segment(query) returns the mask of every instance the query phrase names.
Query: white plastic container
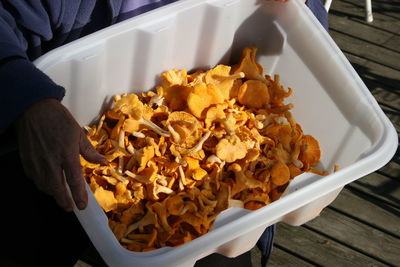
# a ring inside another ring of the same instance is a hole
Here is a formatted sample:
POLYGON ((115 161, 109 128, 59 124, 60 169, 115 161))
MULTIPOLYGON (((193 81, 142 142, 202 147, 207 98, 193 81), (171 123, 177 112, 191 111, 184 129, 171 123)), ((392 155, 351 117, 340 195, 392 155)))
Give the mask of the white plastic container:
POLYGON ((108 227, 106 216, 97 203, 89 189, 89 205, 85 211, 74 210, 93 243, 107 264, 114 266, 193 266, 195 261, 214 252, 233 257, 251 249, 267 226, 280 221, 295 225, 300 225, 312 219, 337 196, 343 186, 381 167, 391 159, 397 146, 397 135, 393 127, 355 71, 327 33, 304 5, 294 1, 283 3, 272 1, 250 0, 182 0, 113 26, 57 49, 39 58, 35 64, 59 84, 68 89, 63 104, 67 106, 81 125, 91 124, 108 106, 112 95, 128 92, 138 92, 151 89, 158 83, 160 73, 169 69, 204 69, 213 67, 218 63, 235 63, 245 45, 254 45, 258 47, 257 59, 269 74, 280 74, 283 85, 294 88, 294 93, 288 101, 294 104, 293 114, 306 133, 315 136, 321 145, 323 153, 319 169, 331 171, 336 163, 341 167, 340 171, 324 177, 313 174, 304 174, 294 179, 281 199, 257 211, 249 211, 237 208, 228 210, 219 215, 211 232, 177 248, 168 247, 145 253, 135 253, 122 248, 108 227))

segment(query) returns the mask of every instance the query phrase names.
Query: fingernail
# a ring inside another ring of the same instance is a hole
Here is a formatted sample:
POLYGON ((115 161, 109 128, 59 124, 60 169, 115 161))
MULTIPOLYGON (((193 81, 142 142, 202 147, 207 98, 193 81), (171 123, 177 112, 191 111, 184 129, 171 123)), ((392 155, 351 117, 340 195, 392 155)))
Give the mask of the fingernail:
POLYGON ((78 202, 77 205, 78 209, 81 210, 82 210, 86 208, 86 203, 84 202, 78 202))

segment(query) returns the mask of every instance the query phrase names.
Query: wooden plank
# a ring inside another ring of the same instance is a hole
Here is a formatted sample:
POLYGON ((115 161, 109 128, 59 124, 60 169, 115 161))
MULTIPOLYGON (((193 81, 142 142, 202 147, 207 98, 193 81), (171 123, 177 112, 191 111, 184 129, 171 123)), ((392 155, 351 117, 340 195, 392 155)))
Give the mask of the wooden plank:
POLYGON ((383 105, 381 105, 381 107, 384 112, 389 119, 391 121, 397 132, 398 133, 400 133, 400 113, 396 110, 395 110, 390 107, 383 105))
POLYGON ((250 252, 251 254, 251 259, 252 267, 260 267, 261 265, 261 253, 259 249, 258 250, 257 246, 256 246, 252 248, 250 252))
POLYGON ((396 89, 398 93, 399 85, 400 70, 395 70, 392 68, 387 67, 379 63, 371 62, 373 61, 369 61, 364 65, 365 69, 362 76, 369 79, 376 81, 376 82, 381 84, 382 86, 385 85, 390 87, 390 89, 396 89))
MULTIPOLYGON (((358 4, 353 1, 349 0, 347 1, 333 1, 331 8, 329 12, 330 16, 334 15, 349 19, 355 22, 358 22, 366 24, 378 30, 384 30, 396 34, 400 31, 400 24, 398 19, 390 14, 385 14, 376 9, 373 8, 373 13, 374 19, 373 23, 367 23, 365 20, 365 14, 364 1, 360 2, 362 4, 358 4)), ((399 1, 393 1, 394 6, 399 5, 399 1)), ((376 1, 372 1, 372 3, 376 3, 376 1)))
MULTIPOLYGON (((384 105, 390 108, 395 111, 398 111, 400 114, 400 92, 398 92, 394 90, 388 90, 383 88, 377 84, 374 88, 370 88, 371 92, 375 98, 378 102, 379 103, 384 105)), ((369 84, 373 84, 373 81, 372 83, 369 84)))
POLYGON ((397 179, 400 179, 400 164, 393 161, 390 161, 390 162, 380 169, 379 168, 378 173, 397 179))
POLYGON ((400 4, 398 1, 372 1, 372 8, 376 10, 378 12, 385 15, 385 16, 389 16, 395 18, 400 19, 400 14, 398 13, 400 4))
MULTIPOLYGON (((304 267, 317 266, 315 265, 305 261, 298 257, 280 248, 275 246, 272 251, 272 253, 268 262, 267 266, 270 267, 279 267, 283 266, 288 267, 296 267, 300 266, 304 267)), ((259 264, 257 265, 253 264, 254 267, 257 267, 261 265, 259 264)))
POLYGON ((341 33, 331 29, 330 33, 333 38, 340 48, 344 51, 352 53, 376 63, 379 62, 379 63, 396 70, 400 70, 400 53, 395 52, 374 44, 368 43, 364 41, 341 33))
POLYGON ((374 28, 369 24, 359 22, 350 20, 333 14, 329 22, 329 29, 337 31, 343 33, 347 35, 351 35, 359 39, 379 45, 383 45, 384 47, 396 50, 399 48, 397 47, 392 47, 390 43, 386 43, 395 35, 392 33, 390 33, 384 30, 374 28))
POLYGON ((378 86, 383 87, 388 90, 399 93, 399 83, 400 71, 382 65, 368 60, 360 57, 354 54, 344 51, 345 55, 366 85, 370 89, 378 86))
MULTIPOLYGON (((400 141, 396 152, 394 156, 391 161, 395 163, 400 165, 400 141)), ((400 135, 398 131, 399 137, 400 135)))
POLYGON ((370 197, 366 194, 351 191, 345 188, 341 192, 337 198, 331 203, 329 207, 356 220, 369 224, 371 226, 400 238, 400 226, 399 222, 400 218, 400 209, 394 207, 380 202, 375 199, 370 197))
POLYGON ((400 182, 396 180, 389 178, 378 173, 374 172, 366 176, 347 185, 347 187, 353 188, 370 195, 387 203, 392 205, 397 208, 400 208, 400 182))
MULTIPOLYGON (((279 223, 275 239, 275 244, 284 248, 294 254, 301 255, 318 265, 323 266, 363 266, 386 266, 386 265, 368 256, 356 251, 333 240, 303 227, 296 227, 290 226, 284 223, 279 223)), ((328 225, 325 227, 329 227, 329 223, 328 225)))
POLYGON ((357 66, 363 66, 369 62, 369 61, 365 59, 352 54, 346 53, 344 51, 344 54, 346 57, 356 70, 357 72, 357 66))
POLYGON ((388 47, 394 48, 400 50, 400 37, 399 35, 395 35, 393 36, 383 44, 383 46, 388 47))
POLYGON ((368 225, 362 223, 335 211, 331 209, 325 209, 321 214, 321 216, 307 223, 306 226, 311 229, 324 234, 345 245, 355 248, 361 252, 366 254, 385 263, 395 266, 400 263, 400 257, 399 253, 400 249, 400 239, 378 230, 368 225))

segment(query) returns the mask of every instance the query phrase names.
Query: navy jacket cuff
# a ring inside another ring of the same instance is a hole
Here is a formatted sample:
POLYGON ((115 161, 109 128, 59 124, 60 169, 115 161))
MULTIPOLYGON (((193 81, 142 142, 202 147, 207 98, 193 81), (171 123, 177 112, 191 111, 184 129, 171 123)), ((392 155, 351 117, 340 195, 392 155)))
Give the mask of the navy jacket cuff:
POLYGON ((4 61, 0 66, 0 83, 1 87, 0 114, 2 114, 0 120, 0 133, 3 133, 18 117, 22 113, 33 104, 41 100, 49 98, 57 99, 61 101, 65 94, 65 89, 62 87, 54 83, 49 77, 34 66, 33 63, 28 60, 21 58, 17 58, 10 61, 4 61))

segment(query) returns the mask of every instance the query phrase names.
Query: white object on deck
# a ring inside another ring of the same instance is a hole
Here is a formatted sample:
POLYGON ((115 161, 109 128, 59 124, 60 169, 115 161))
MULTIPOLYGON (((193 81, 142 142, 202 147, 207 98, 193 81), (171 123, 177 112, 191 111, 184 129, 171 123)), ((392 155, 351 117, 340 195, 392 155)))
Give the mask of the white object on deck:
POLYGON ((332 2, 332 0, 326 0, 324 6, 327 12, 329 12, 330 7, 332 2))
POLYGON ((366 10, 365 8, 366 16, 366 20, 367 22, 371 22, 373 21, 372 8, 371 0, 366 0, 366 10))
MULTIPOLYGON (((365 3, 365 20, 370 23, 371 22, 373 21, 372 8, 371 0, 366 0, 365 3)), ((330 7, 332 2, 332 0, 326 0, 324 6, 327 12, 329 12, 330 7)))

